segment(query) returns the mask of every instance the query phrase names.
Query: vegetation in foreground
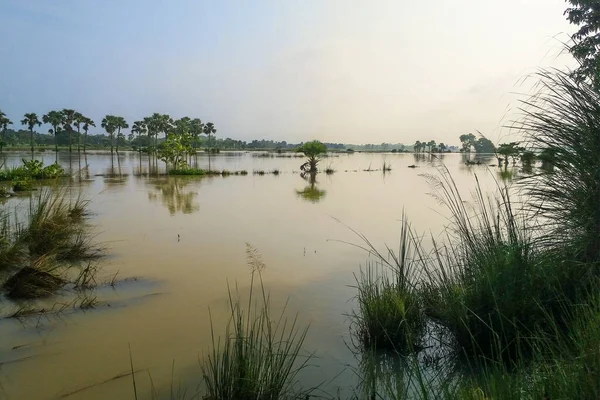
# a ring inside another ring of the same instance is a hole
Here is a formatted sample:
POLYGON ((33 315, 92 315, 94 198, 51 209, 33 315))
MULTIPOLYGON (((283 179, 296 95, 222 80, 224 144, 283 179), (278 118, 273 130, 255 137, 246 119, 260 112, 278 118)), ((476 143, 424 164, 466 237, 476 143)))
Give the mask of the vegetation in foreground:
POLYGON ((248 262, 252 269, 252 279, 248 301, 248 309, 244 311, 240 294, 229 292, 230 318, 223 338, 216 338, 212 327, 213 339, 212 349, 202 365, 202 372, 206 390, 206 398, 217 399, 293 399, 309 398, 310 391, 302 391, 297 388, 297 374, 306 367, 310 357, 300 354, 308 327, 301 328, 296 319, 289 321, 285 318, 283 312, 278 316, 272 316, 269 297, 263 285, 261 273, 265 266, 255 249, 247 244, 247 254, 248 262), (255 304, 254 290, 258 290, 259 303, 255 304), (254 286, 255 277, 258 277, 259 287, 254 286))
POLYGON ((6 210, 0 211, 2 226, 0 234, 0 270, 4 279, 0 284, 7 297, 12 299, 35 298, 52 294, 61 288, 69 281, 67 271, 74 266, 73 262, 93 259, 100 255, 99 250, 92 247, 89 227, 85 225, 87 202, 80 198, 70 199, 65 191, 57 193, 45 189, 37 196, 30 198, 31 203, 24 222, 17 220, 14 214, 10 215, 6 210))

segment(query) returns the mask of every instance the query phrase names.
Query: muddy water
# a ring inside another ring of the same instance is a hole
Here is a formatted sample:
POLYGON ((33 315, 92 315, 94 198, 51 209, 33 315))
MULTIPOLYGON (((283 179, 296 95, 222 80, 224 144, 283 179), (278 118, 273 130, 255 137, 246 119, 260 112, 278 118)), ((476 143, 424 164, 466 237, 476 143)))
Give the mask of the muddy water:
MULTIPOLYGON (((118 156, 91 153, 83 160, 60 153, 58 161, 75 175, 87 164, 83 179, 73 180, 71 189, 91 200, 90 208, 97 241, 106 247, 106 257, 101 260, 102 276, 109 279, 117 272, 120 284, 97 291, 98 308, 84 312, 66 309, 58 315, 0 320, 0 399, 131 399, 133 394, 129 356, 130 345, 141 399, 149 395, 151 384, 164 396, 169 396, 173 363, 176 386, 179 382, 193 392, 201 377, 198 361, 211 346, 209 307, 218 333, 227 319, 228 284, 246 293, 250 280, 250 268, 246 262, 246 242, 257 248, 267 266, 263 276, 277 310, 289 299, 288 314, 293 317, 297 311, 301 323, 311 323, 304 349, 315 354, 314 365, 301 376, 306 387, 321 383, 330 393, 352 386, 356 380, 351 368, 356 362, 346 343, 350 340, 348 315, 352 310, 354 275, 368 258, 365 252, 339 241, 360 242, 343 223, 365 234, 375 245, 398 245, 401 218, 404 212, 417 232, 438 235, 445 223, 444 211, 428 193, 431 189, 422 174, 435 173, 439 160, 407 154, 345 154, 323 160, 322 167, 332 166, 337 172, 332 175, 319 174, 313 186, 298 174, 301 158, 258 158, 248 154, 222 154, 212 158, 214 168, 250 171, 249 176, 211 177, 148 177, 149 160, 134 153, 123 153, 118 156), (280 169, 280 175, 253 175, 251 171, 280 169), (366 171, 380 169, 384 160, 392 165, 392 172, 366 171)), ((495 172, 487 172, 488 159, 480 166, 467 167, 459 154, 443 156, 443 162, 466 193, 474 188, 473 172, 477 172, 485 187, 493 187, 495 172)), ((7 164, 17 164, 27 153, 3 155, 7 164)), ((1 301, 1 313, 5 316, 15 308, 8 301, 1 301)), ((68 302, 71 295, 65 294, 48 301, 52 303, 68 302)), ((26 200, 12 198, 1 207, 13 207, 26 200)), ((36 157, 53 163, 53 152, 36 157)), ((202 166, 208 163, 205 155, 197 161, 202 166)))

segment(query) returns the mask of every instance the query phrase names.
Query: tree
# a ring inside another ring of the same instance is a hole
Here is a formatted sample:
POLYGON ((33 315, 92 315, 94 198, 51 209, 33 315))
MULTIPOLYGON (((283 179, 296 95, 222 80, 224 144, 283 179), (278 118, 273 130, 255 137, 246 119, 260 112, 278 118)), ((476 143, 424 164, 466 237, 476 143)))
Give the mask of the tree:
POLYGON ((422 146, 421 142, 417 140, 413 146, 413 151, 415 152, 419 152, 421 150, 422 146))
POLYGON ((496 152, 498 154, 504 156, 504 162, 505 166, 508 165, 508 159, 511 158, 513 159, 513 165, 516 164, 517 160, 520 156, 524 150, 524 148, 520 147, 518 142, 512 142, 500 144, 496 152))
POLYGON ((33 131, 36 125, 41 126, 42 122, 38 119, 38 117, 36 113, 26 113, 23 120, 21 120, 21 124, 28 127, 28 129, 30 132, 30 141, 31 151, 33 155, 34 149, 34 140, 33 131))
POLYGON ((114 119, 114 124, 116 128, 117 132, 116 145, 116 150, 118 154, 119 148, 119 141, 123 139, 124 135, 121 133, 121 129, 125 129, 129 128, 129 126, 124 118, 120 116, 115 116, 114 119))
POLYGON ((88 132, 90 126, 96 127, 96 126, 93 120, 87 117, 84 117, 83 123, 84 137, 84 154, 86 151, 87 140, 88 132))
POLYGON ((74 110, 70 109, 63 109, 62 111, 63 117, 64 115, 63 122, 63 126, 68 133, 69 148, 69 152, 72 152, 72 138, 73 126, 72 126, 78 113, 74 110))
MULTIPOLYGON (((144 121, 134 121, 131 131, 132 136, 132 140, 135 135, 139 138, 143 135, 144 135, 148 132, 146 124, 144 121)), ((139 146, 139 151, 141 154, 141 146, 139 146)))
POLYGON ((315 140, 310 142, 305 143, 295 150, 304 154, 308 159, 306 163, 302 165, 301 169, 305 172, 309 172, 311 174, 318 172, 317 165, 320 160, 318 156, 327 152, 326 146, 320 141, 315 140))
POLYGON ((580 65, 578 69, 574 71, 573 76, 578 82, 589 80, 593 83, 596 88, 600 88, 600 36, 598 33, 600 30, 600 2, 597 0, 567 0, 571 5, 564 13, 570 23, 579 26, 579 30, 571 36, 574 43, 569 50, 580 65))
POLYGON ((462 145, 462 151, 465 152, 470 152, 471 148, 475 146, 476 139, 475 135, 471 134, 464 134, 459 137, 462 145))
POLYGON ((50 124, 53 128, 48 132, 54 135, 55 141, 55 152, 58 152, 57 136, 60 132, 61 126, 64 122, 64 116, 62 112, 58 111, 50 111, 42 117, 42 121, 47 124, 50 124))
POLYGON ((493 143, 488 139, 484 137, 480 137, 474 144, 475 149, 476 153, 495 153, 496 149, 493 143))
POLYGON ((77 134, 78 132, 77 139, 77 144, 78 152, 80 152, 81 144, 81 134, 80 129, 81 131, 81 125, 85 123, 86 117, 84 117, 81 113, 77 112, 76 111, 74 119, 73 124, 77 129, 77 134))
POLYGON ((429 152, 432 152, 433 149, 436 145, 436 141, 432 140, 428 142, 427 145, 429 148, 429 152))
POLYGON ((189 118, 185 117, 180 120, 176 121, 174 128, 167 136, 165 142, 161 144, 158 157, 168 165, 170 165, 175 169, 179 169, 186 166, 186 159, 188 154, 190 154, 192 149, 191 142, 192 137, 189 128, 189 118))
POLYGON ((438 147, 440 152, 441 153, 442 153, 446 152, 447 148, 447 146, 442 142, 441 142, 438 147))
POLYGON ((192 135, 193 139, 193 144, 194 148, 196 147, 198 140, 203 133, 204 131, 204 125, 200 119, 198 118, 194 118, 190 123, 190 134, 192 135))
POLYGON ((2 130, 2 139, 0 139, 0 153, 1 153, 6 143, 6 132, 8 128, 8 125, 12 125, 13 123, 6 115, 6 114, 1 111, 0 112, 0 127, 2 130))
POLYGON ((110 115, 106 115, 103 119, 101 123, 101 127, 105 129, 110 138, 111 148, 111 153, 113 153, 114 145, 114 134, 117 129, 116 123, 115 116, 110 115))
POLYGON ((209 122, 204 125, 203 132, 208 135, 209 153, 209 172, 211 169, 211 154, 212 150, 211 141, 211 134, 213 134, 217 132, 212 122, 209 122))

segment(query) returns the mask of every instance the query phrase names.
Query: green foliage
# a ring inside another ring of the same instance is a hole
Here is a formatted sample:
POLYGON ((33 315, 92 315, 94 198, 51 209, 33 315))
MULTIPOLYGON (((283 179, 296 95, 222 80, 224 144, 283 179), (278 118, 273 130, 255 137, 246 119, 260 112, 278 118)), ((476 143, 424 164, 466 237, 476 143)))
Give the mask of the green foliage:
POLYGON ((10 181, 21 180, 26 181, 44 179, 56 179, 65 175, 64 169, 58 164, 54 164, 44 167, 42 162, 38 160, 28 160, 22 159, 23 166, 0 170, 0 181, 10 181))
POLYGON ((598 32, 600 29, 600 4, 595 0, 566 0, 572 5, 565 12, 568 21, 573 24, 579 26, 579 30, 571 36, 574 43, 569 49, 574 58, 579 62, 580 66, 573 74, 574 79, 578 82, 586 81, 591 82, 597 87, 600 82, 600 61, 599 57, 600 39, 598 32))
POLYGON ((317 165, 320 160, 318 157, 319 155, 327 153, 327 147, 319 141, 315 140, 310 142, 304 143, 303 145, 296 149, 296 151, 304 154, 308 159, 307 163, 300 168, 305 172, 316 173, 318 170, 317 165))
POLYGON ((493 143, 488 139, 484 137, 481 137, 473 144, 477 153, 495 153, 496 149, 493 143))
POLYGON ((504 156, 505 164, 508 164, 508 159, 511 158, 513 159, 513 164, 515 164, 517 159, 519 158, 525 149, 520 146, 518 142, 512 142, 500 144, 496 151, 497 154, 504 156))
POLYGON ((522 162, 523 166, 527 167, 531 167, 534 162, 536 158, 536 157, 535 153, 531 151, 523 151, 520 157, 522 162))
POLYGON ((471 148, 475 146, 476 139, 475 135, 468 133, 470 134, 464 134, 459 137, 459 139, 462 145, 462 151, 465 152, 470 152, 471 148))

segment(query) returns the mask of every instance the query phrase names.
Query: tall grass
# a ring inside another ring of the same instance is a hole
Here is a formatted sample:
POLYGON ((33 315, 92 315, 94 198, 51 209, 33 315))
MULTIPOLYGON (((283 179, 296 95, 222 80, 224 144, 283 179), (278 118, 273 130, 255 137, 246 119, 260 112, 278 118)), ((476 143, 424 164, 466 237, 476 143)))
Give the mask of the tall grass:
POLYGON ((499 360, 509 363, 531 354, 540 335, 552 333, 553 327, 548 326, 548 316, 560 326, 567 324, 570 302, 561 289, 561 266, 535 240, 523 214, 517 214, 511 201, 508 188, 498 188, 498 198, 485 198, 478 183, 474 202, 470 208, 460 194, 448 171, 444 169, 439 177, 427 176, 435 190, 434 195, 451 213, 447 245, 434 244, 434 255, 423 290, 423 296, 428 315, 451 333, 450 339, 457 351, 473 360, 499 360))
POLYGON ((71 199, 66 191, 54 192, 46 189, 36 197, 30 198, 31 202, 22 222, 17 219, 18 210, 11 214, 7 212, 0 212, 0 270, 6 271, 5 280, 1 285, 10 298, 31 298, 43 296, 53 293, 67 282, 60 272, 73 265, 64 263, 100 256, 100 250, 93 249, 88 227, 84 223, 88 202, 80 198, 71 199))
POLYGON ((264 400, 306 398, 311 391, 298 390, 296 386, 298 373, 307 366, 309 358, 301 355, 302 346, 309 327, 301 328, 296 317, 290 321, 284 315, 285 310, 278 316, 272 317, 269 295, 265 292, 261 272, 265 267, 255 250, 249 245, 247 249, 248 261, 253 270, 249 296, 245 310, 240 294, 229 289, 229 298, 230 318, 223 337, 216 337, 211 319, 212 349, 202 365, 202 371, 207 393, 206 398, 218 400, 259 399, 264 400), (255 301, 255 275, 259 277, 259 299, 255 301))
POLYGON ((399 248, 397 252, 388 247, 384 253, 379 252, 371 242, 363 235, 353 230, 365 244, 360 246, 376 259, 356 276, 358 311, 353 312, 352 317, 354 328, 354 332, 364 348, 371 348, 391 350, 402 353, 415 351, 420 349, 426 324, 422 304, 416 284, 420 262, 415 260, 415 251, 420 244, 414 242, 408 223, 404 218, 402 225, 399 248))
POLYGON ((539 93, 523 102, 524 119, 516 126, 528 137, 529 146, 534 149, 544 149, 544 154, 552 154, 552 168, 550 172, 543 172, 524 181, 525 189, 531 196, 531 206, 535 208, 543 218, 540 228, 544 230, 547 245, 560 251, 568 250, 574 261, 596 264, 600 262, 600 156, 600 93, 584 82, 576 82, 568 73, 557 71, 544 71, 539 73, 539 93))

